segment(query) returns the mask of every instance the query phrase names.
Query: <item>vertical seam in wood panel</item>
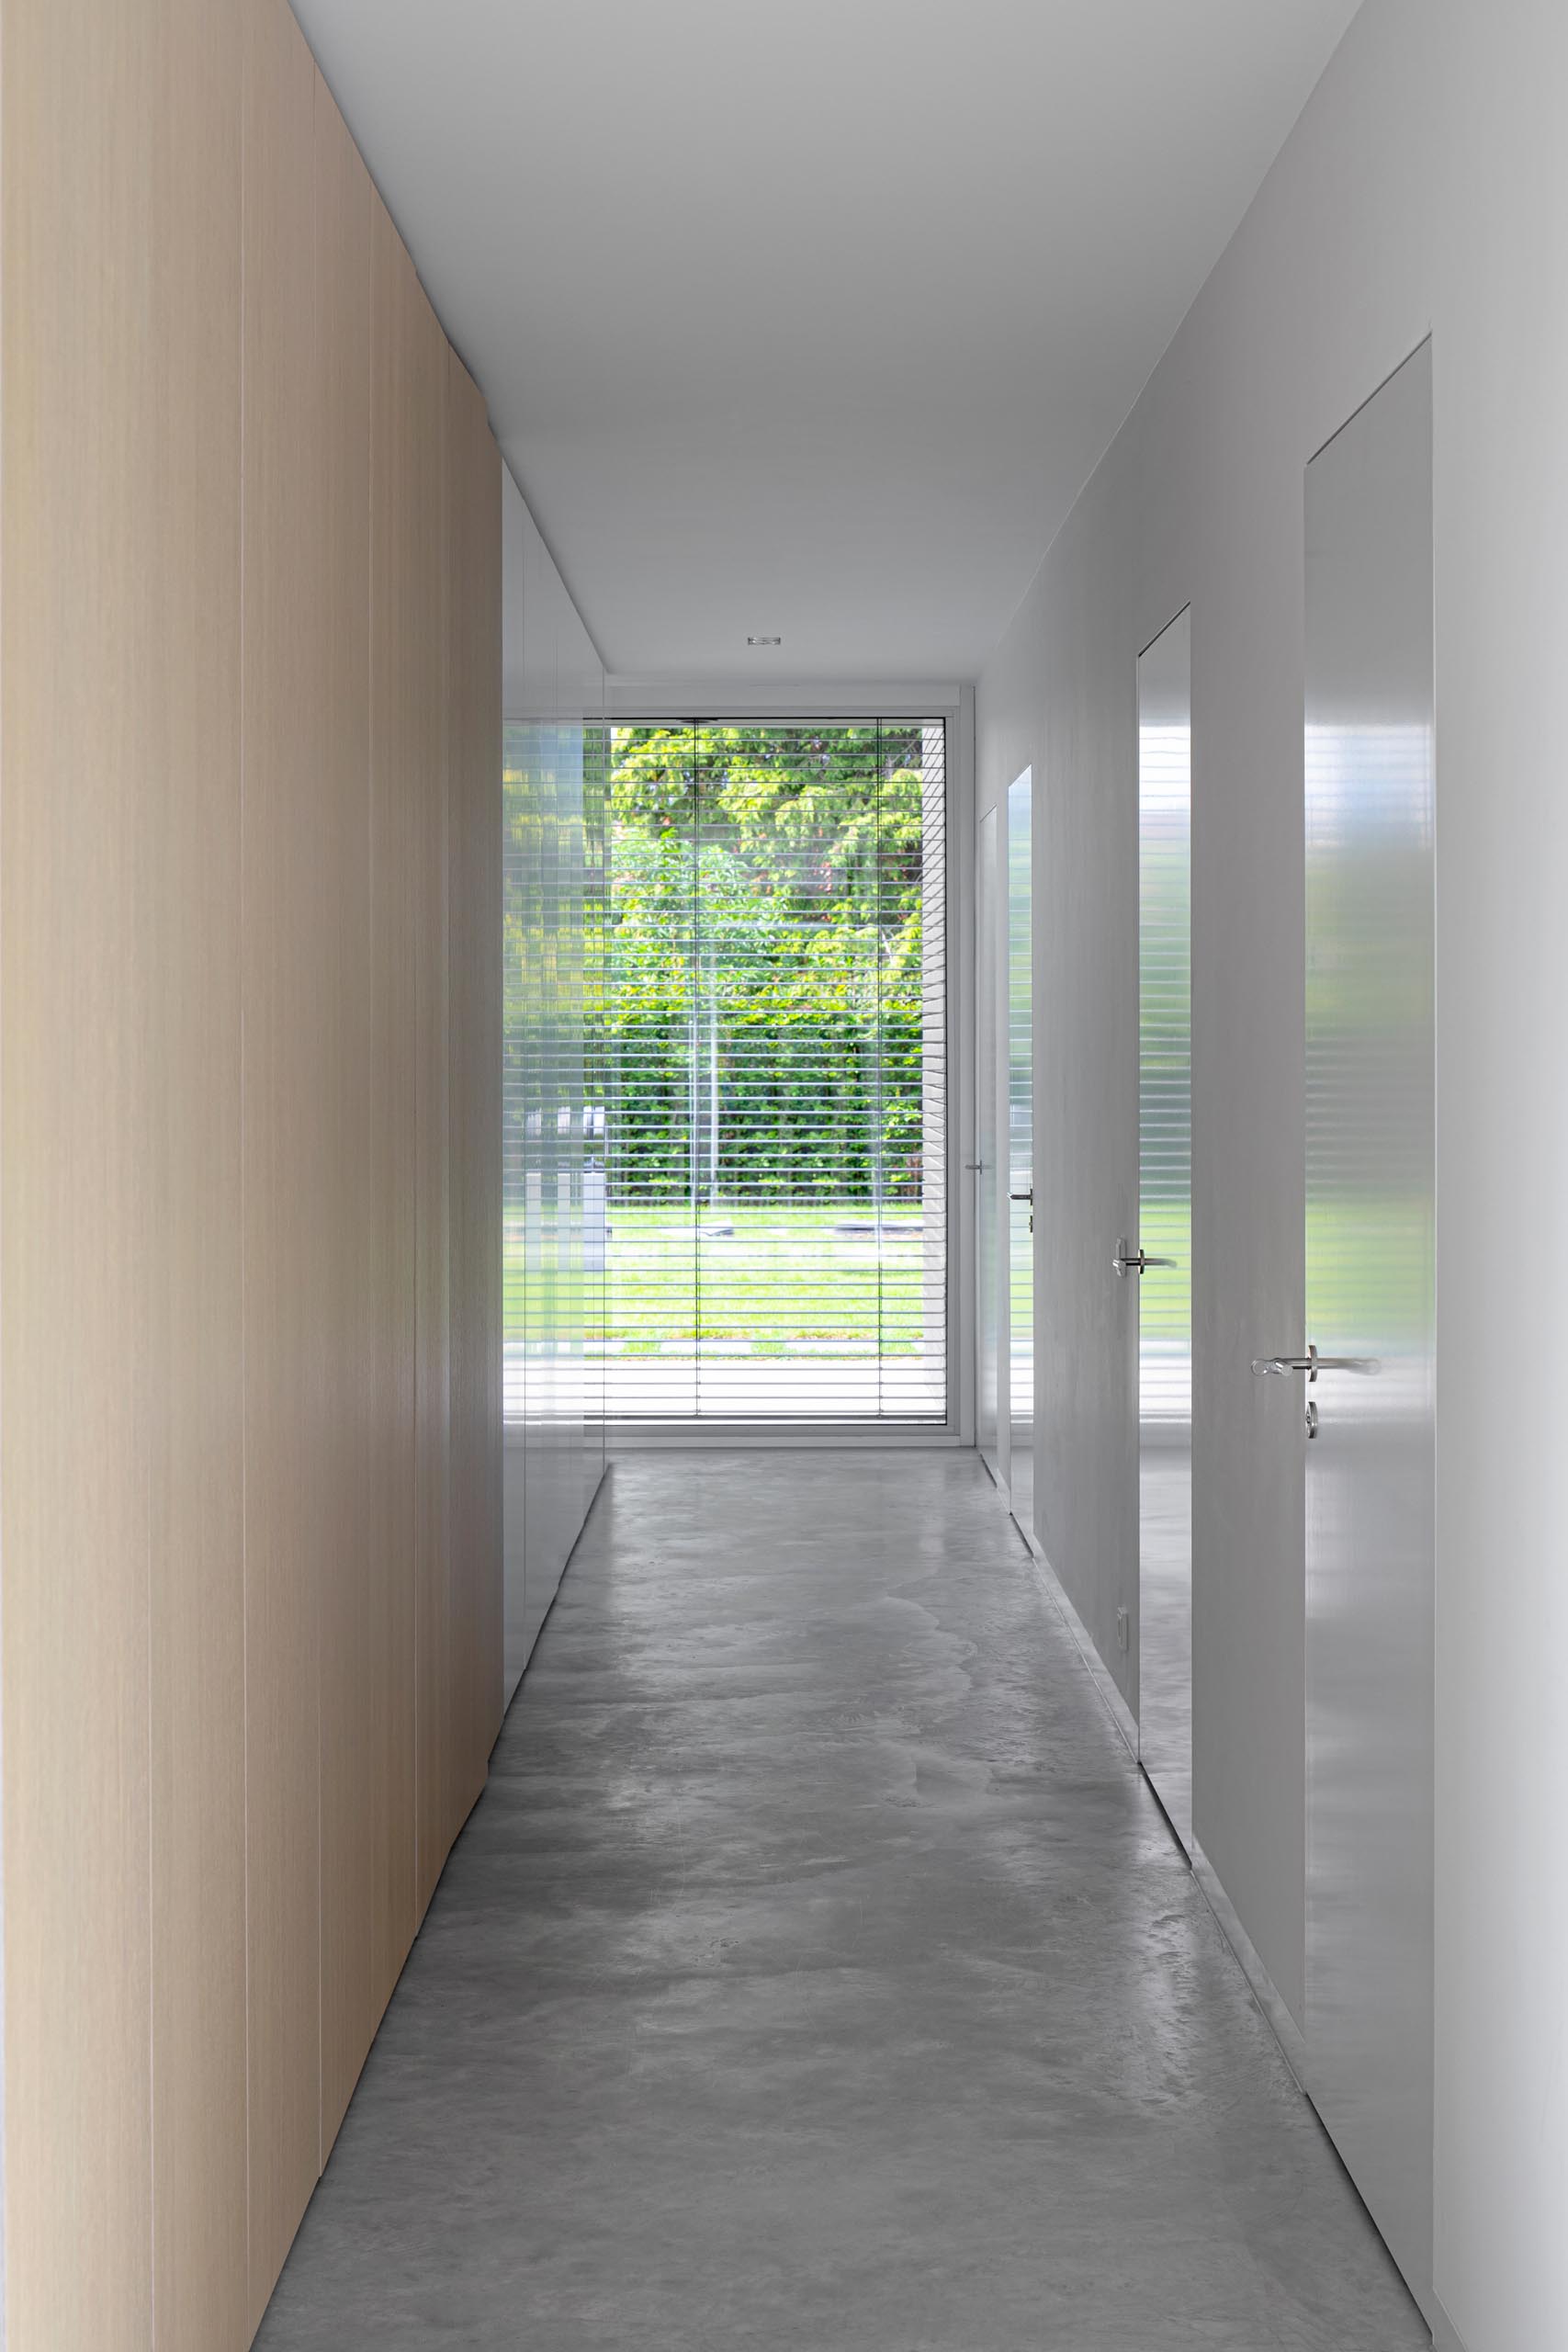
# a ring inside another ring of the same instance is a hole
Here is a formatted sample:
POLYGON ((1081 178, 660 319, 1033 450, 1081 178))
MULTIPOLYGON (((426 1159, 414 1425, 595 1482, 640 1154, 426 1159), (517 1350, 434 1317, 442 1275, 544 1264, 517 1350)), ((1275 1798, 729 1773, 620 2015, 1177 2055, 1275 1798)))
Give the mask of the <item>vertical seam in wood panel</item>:
MULTIPOLYGON (((424 1906, 421 1899, 420 1740, 420 1110, 421 1093, 418 874, 420 812, 416 796, 404 806, 410 864, 405 876, 405 904, 415 965, 411 1000, 412 1072, 408 1102, 411 1109, 410 1161, 412 1189, 412 1351, 409 1435, 412 1479, 412 1524, 411 1533, 411 1591, 412 1595, 411 1688, 412 1719, 412 1915, 404 1961, 423 1924, 424 1906)), ((417 411, 417 361, 412 346, 412 326, 417 311, 407 292, 410 284, 419 292, 413 262, 394 226, 404 266, 404 299, 408 306, 402 357, 408 376, 408 409, 417 411)), ((403 420, 412 443, 418 433, 406 412, 403 420)), ((410 574, 404 573, 405 594, 410 574)))
POLYGON ((242 1818, 244 1825, 243 1913, 245 2248, 246 2252, 245 2304, 250 2310, 254 2254, 251 2132, 252 2040, 252 1966, 251 1956, 249 1562, 248 1252, 246 1246, 246 1151, 247 1054, 245 964, 246 938, 246 659, 248 638, 246 605, 246 537, 248 518, 246 367, 247 267, 249 240, 248 109, 244 85, 245 59, 243 46, 240 116, 239 427, 239 510, 240 614, 238 685, 241 718, 237 756, 239 867, 236 949, 240 974, 238 1024, 240 1064, 238 1209, 240 1237, 240 1521, 242 1753, 242 1818))
MULTIPOLYGON (((377 752, 376 704, 377 644, 375 467, 376 463, 375 385, 378 288, 375 248, 376 232, 374 202, 367 202, 365 258, 368 277, 368 330, 370 374, 367 390, 365 447, 367 639, 366 642, 367 859, 367 899, 366 975, 367 1016, 367 1037, 372 1069, 368 1159, 373 1166, 378 1137, 377 1116, 376 953, 377 752)), ((367 1343, 378 1362, 376 1329, 379 1302, 375 1285, 378 1268, 373 1264, 368 1303, 367 1343)), ((370 1409, 374 1414, 378 1398, 372 1401, 370 1409)))
MULTIPOLYGON (((6 2019, 5 1950, 6 1927, 4 1816, 4 1577, 3 1534, 0 1531, 0 2352, 4 2352, 7 2338, 8 2286, 6 2262, 6 2019)), ((0 816, 3 820, 5 784, 3 715, 5 710, 3 654, 5 631, 0 628, 0 816)), ((0 323, 4 318, 4 153, 0 145, 0 323)), ((4 376, 0 370, 0 517, 5 512, 4 432, 4 376)), ((3 1039, 0 1035, 0 1169, 5 1166, 3 1109, 6 1099, 4 1086, 3 1039)), ((0 94, 4 89, 6 16, 0 10, 0 94)), ((4 1188, 0 1185, 0 1237, 4 1228, 4 1188)), ((0 563, 0 614, 4 605, 4 566, 0 563)), ((0 104, 0 141, 3 137, 4 107, 0 104)), ((0 1298, 0 1324, 3 1320, 3 1302, 0 1298)))
MULTIPOLYGON (((148 2329, 149 2352, 157 2342, 157 2063, 155 1963, 157 1900, 154 1815, 156 1809, 152 1696, 156 1687, 153 1627, 152 1556, 153 1470, 151 1430, 145 1413, 137 1435, 142 1453, 143 1501, 142 1577, 145 1594, 145 1668, 146 1709, 144 1759, 147 1789, 146 1839, 147 2143, 146 2148, 147 2199, 148 2329)), ((140 1204, 142 1228, 138 1254, 142 1283, 148 1282, 148 1205, 144 1195, 140 1204)), ((151 1039, 145 1029, 140 1042, 145 1081, 151 1058, 151 1039)), ((144 1326, 149 1318, 150 1300, 144 1293, 134 1301, 144 1326)), ((143 1156, 148 1146, 145 1134, 139 1140, 143 1156)), ((148 1007, 143 1002, 142 1020, 149 1023, 148 1007)), ((138 898, 146 886, 139 876, 138 898)))
MULTIPOLYGON (((325 2021, 326 1928, 324 1906, 324 1785, 322 1677, 319 1670, 317 1687, 316 1758, 317 1810, 317 1974, 318 1978, 317 2038, 316 2172, 319 2178, 323 2168, 326 2034, 325 2021)), ((321 385, 320 320, 321 280, 321 231, 318 211, 321 124, 321 70, 313 64, 311 85, 311 129, 310 148, 312 395, 323 413, 312 418, 312 432, 324 439, 326 409, 321 385)), ((324 1619, 319 1624, 318 1639, 324 1657, 326 1628, 324 1619)), ((319 621, 324 637, 328 624, 325 605, 319 621)))
POLYGON ((441 505, 437 575, 441 656, 438 700, 441 809, 438 904, 440 931, 436 966, 440 978, 441 1085, 437 1108, 445 1176, 440 1246, 444 1266, 441 1348, 444 1363, 440 1458, 440 1517, 442 1567, 443 1675, 446 1695, 443 1729, 441 1844, 443 1866, 455 1837, 453 1792, 458 1780, 453 1754, 460 1722, 455 1674, 454 1623, 455 1562, 452 1463, 454 1157, 451 1147, 452 1088, 450 932, 450 808, 453 763, 451 732, 453 666, 450 659, 453 603, 451 536, 455 507, 450 441, 455 410, 451 396, 452 350, 441 336, 440 464, 441 505))
POLYGON ((438 469, 438 533, 435 584, 438 631, 437 696, 438 888, 432 899, 438 911, 438 930, 431 958, 438 989, 437 1020, 432 1028, 439 1039, 440 1080, 433 1108, 445 1171, 439 1252, 444 1268, 438 1351, 446 1367, 441 1403, 437 1518, 441 1557, 440 1597, 442 1721, 438 1770, 439 1813, 437 1879, 452 1843, 452 1792, 457 1781, 452 1754, 458 1719, 455 1690, 452 1599, 454 1568, 451 1510, 451 1460, 452 1350, 451 1346, 453 1172, 450 1141, 450 977, 446 966, 448 870, 446 817, 451 751, 450 654, 453 494, 451 449, 450 349, 444 334, 439 336, 438 469))
POLYGON ((453 1245, 458 1215, 459 1154, 453 1148, 453 1014, 456 994, 451 966, 452 810, 453 781, 458 763, 453 752, 455 666, 451 649, 456 617, 454 532, 463 504, 456 494, 453 436, 457 409, 452 398, 453 351, 443 340, 442 460, 443 503, 441 557, 442 681, 440 701, 443 785, 443 831, 441 884, 445 1089, 442 1114, 447 1167, 445 1246, 447 1264, 445 1306, 446 1377, 445 1440, 446 1656, 449 1699, 446 1763, 452 1792, 445 1811, 449 1849, 468 1775, 457 1759, 466 1713, 454 1634, 460 1613, 454 1606, 459 1574, 458 1524, 456 1505, 456 1369, 459 1356, 455 1341, 456 1283, 460 1254, 453 1245))
MULTIPOLYGON (((417 797, 412 823, 414 869, 412 886, 415 969, 413 1001, 413 1095, 414 1248, 413 1274, 413 1479, 414 1933, 421 1931, 426 1908, 424 1815, 428 1766, 425 1751, 428 1731, 421 1703, 422 1674, 424 1667, 426 1585, 431 1564, 423 1548, 425 1476, 422 1443, 424 1373, 423 1358, 424 1323, 423 1292, 425 1281, 426 1216, 421 1144, 425 1079, 420 965, 426 946, 422 935, 423 899, 423 795, 428 789, 428 776, 415 786, 417 797)), ((410 318, 418 324, 417 290, 410 318)), ((411 377, 415 372, 411 352, 411 377)))
POLYGON ((145 1486, 144 1571, 147 1595, 146 1640, 147 1714, 145 1752, 148 1791, 146 1865, 147 1874, 147 2134, 149 2347, 157 2346, 157 2059, 155 1962, 156 1873, 152 1791, 155 1785, 152 1711, 152 1693, 155 1687, 152 1589, 152 1487, 150 1431, 144 1436, 149 1449, 145 1486))
MULTIPOLYGON (((322 1746, 323 1680, 321 1663, 324 1628, 322 1619, 325 1592, 317 1595, 316 1646, 317 1650, 315 1747, 317 1893, 316 1896, 316 2028, 317 2031, 315 2172, 319 2180, 324 2165, 325 2035, 325 1955, 323 1844, 322 1746)), ((317 216, 317 120, 320 106, 320 74, 312 53, 310 112, 310 321, 312 401, 321 399, 321 243, 317 216)), ((312 443, 316 443, 324 432, 324 422, 319 414, 311 415, 312 443)), ((323 696, 317 712, 324 727, 326 704, 323 696)), ((318 615, 318 628, 325 632, 325 611, 318 615)), ((328 777, 325 789, 335 789, 336 777, 328 777)), ((334 1558, 333 1570, 341 1575, 343 1562, 334 1558)))
POLYGON ((245 1214, 244 849, 245 722, 245 465, 246 388, 245 45, 243 22, 237 23, 233 97, 238 142, 235 217, 237 234, 235 339, 235 683, 234 727, 235 835, 233 865, 234 962, 236 1193, 235 1204, 239 1323, 238 1430, 240 1702, 240 1829, 242 1848, 242 2111, 244 2214, 243 2309, 248 2312, 251 2205, 250 1949, 248 1839, 249 1758, 247 1690, 248 1597, 246 1540, 246 1373, 245 1214))

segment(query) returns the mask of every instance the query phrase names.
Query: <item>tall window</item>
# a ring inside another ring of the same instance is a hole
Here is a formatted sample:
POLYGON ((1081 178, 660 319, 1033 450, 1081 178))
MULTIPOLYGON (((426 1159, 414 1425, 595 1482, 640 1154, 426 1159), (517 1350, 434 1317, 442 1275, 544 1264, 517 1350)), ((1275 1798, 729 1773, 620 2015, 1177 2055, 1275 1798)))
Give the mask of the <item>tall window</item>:
POLYGON ((1192 1358, 1191 1225, 1190 812, 1190 619, 1184 612, 1142 655, 1139 662, 1139 1243, 1147 1255, 1161 1261, 1138 1282, 1141 1423, 1190 1426, 1192 1358))
POLYGON ((942 722, 868 720, 830 725, 707 722, 619 726, 611 742, 608 1054, 611 1087, 606 1409, 622 1419, 943 1420, 946 1411, 945 741, 942 722))

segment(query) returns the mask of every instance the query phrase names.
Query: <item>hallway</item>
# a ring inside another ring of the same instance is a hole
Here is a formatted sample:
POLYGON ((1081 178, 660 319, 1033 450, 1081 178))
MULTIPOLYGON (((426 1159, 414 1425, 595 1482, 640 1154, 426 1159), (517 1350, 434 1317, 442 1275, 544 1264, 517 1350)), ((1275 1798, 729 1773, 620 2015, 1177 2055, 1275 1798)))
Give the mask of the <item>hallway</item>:
POLYGON ((620 1458, 596 1506, 495 1755, 489 1786, 453 1855, 257 2341, 265 2352, 400 2352, 443 2345, 548 2352, 840 2346, 869 2352, 1389 2352, 1429 2340, 972 1452, 653 1453, 620 1458))

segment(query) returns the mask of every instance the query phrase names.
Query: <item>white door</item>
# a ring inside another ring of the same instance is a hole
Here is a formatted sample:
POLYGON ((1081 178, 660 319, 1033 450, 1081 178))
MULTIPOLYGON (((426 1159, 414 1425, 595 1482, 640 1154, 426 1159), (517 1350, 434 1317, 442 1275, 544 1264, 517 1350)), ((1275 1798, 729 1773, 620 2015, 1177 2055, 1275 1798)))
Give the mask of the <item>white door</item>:
POLYGON ((1429 345, 1415 354, 1309 465, 1306 482, 1306 1346, 1286 1363, 1306 1452, 1307 1913, 1305 2035, 1311 2093, 1362 2196, 1418 2300, 1428 2301, 1431 2278, 1433 2040, 1433 1500, 1435 1442, 1433 1224, 1435 768, 1432 649, 1431 376, 1429 345))
POLYGON ((1009 787, 1007 820, 1007 1134, 1009 1193, 1008 1276, 1009 1485, 1012 1515, 1032 1548, 1038 1549, 1033 1524, 1033 1112, 1032 989, 1032 773, 1026 769, 1009 787))
POLYGON ((999 1225, 1001 1157, 999 1124, 1000 940, 997 811, 993 808, 981 820, 976 839, 976 1433, 978 1448, 994 1479, 1003 1482, 999 1456, 999 1408, 1003 1386, 999 1359, 1001 1319, 999 1225))
POLYGON ((1140 1493, 1139 1736, 1141 1760, 1183 1846, 1191 1846, 1191 1450, 1190 720, 1190 613, 1183 611, 1140 656, 1137 672, 1139 752, 1139 1228, 1130 1253, 1118 1250, 1117 1267, 1134 1276, 1137 1312, 1140 1493))

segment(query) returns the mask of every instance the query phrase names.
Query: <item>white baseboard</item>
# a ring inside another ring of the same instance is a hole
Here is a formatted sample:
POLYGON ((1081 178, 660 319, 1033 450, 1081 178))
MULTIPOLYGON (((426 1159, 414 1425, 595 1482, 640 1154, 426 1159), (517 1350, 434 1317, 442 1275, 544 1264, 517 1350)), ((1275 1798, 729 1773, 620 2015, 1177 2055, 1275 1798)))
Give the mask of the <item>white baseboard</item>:
POLYGON ((1238 1960, 1257 2004, 1272 2030, 1299 2086, 1306 2090, 1306 2056, 1303 2038, 1289 2008, 1278 1992, 1236 1914, 1213 1867, 1194 1837, 1190 1851, 1194 1874, 1224 1937, 1238 1960))

